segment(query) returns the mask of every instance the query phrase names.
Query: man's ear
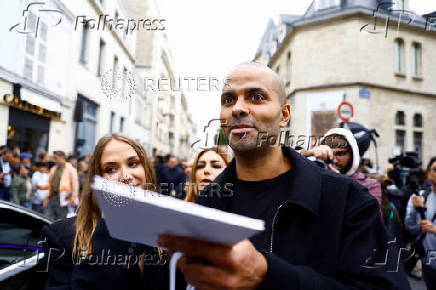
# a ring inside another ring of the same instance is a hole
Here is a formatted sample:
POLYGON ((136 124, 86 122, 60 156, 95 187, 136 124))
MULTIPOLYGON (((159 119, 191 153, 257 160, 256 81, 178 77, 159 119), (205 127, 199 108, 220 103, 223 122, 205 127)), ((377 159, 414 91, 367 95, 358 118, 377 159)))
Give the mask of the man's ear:
POLYGON ((282 106, 281 110, 280 127, 281 128, 285 128, 288 123, 290 119, 290 104, 286 104, 282 106))

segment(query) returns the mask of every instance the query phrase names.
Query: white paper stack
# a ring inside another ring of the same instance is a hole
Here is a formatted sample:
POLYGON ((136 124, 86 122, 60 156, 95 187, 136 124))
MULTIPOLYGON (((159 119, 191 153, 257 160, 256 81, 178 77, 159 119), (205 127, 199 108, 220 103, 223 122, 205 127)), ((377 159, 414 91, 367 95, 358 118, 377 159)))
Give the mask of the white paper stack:
POLYGON ((179 236, 189 237, 221 244, 232 245, 244 239, 264 231, 264 221, 222 211, 187 202, 171 197, 161 195, 155 192, 134 188, 124 184, 108 180, 96 175, 92 186, 100 209, 103 213, 107 227, 111 236, 118 239, 145 244, 151 246, 157 246, 157 239, 160 234, 171 234, 179 236))

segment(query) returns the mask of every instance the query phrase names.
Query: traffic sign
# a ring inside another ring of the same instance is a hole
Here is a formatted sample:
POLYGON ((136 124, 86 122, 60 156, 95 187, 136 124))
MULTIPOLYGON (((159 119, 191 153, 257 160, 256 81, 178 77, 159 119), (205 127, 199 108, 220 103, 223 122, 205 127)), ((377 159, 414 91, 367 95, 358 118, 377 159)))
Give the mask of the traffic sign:
POLYGON ((345 101, 341 103, 340 103, 337 109, 337 112, 338 116, 342 121, 347 122, 354 116, 354 113, 353 106, 349 103, 345 101))

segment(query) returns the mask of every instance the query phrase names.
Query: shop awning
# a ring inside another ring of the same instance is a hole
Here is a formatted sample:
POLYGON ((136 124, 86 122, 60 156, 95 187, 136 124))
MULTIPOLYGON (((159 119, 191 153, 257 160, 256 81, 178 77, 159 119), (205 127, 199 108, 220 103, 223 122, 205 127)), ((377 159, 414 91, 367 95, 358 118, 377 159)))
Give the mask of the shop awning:
POLYGON ((36 105, 50 111, 59 112, 61 111, 61 106, 60 102, 51 99, 40 94, 34 92, 25 88, 21 88, 20 91, 20 96, 21 100, 25 101, 33 105, 36 105))

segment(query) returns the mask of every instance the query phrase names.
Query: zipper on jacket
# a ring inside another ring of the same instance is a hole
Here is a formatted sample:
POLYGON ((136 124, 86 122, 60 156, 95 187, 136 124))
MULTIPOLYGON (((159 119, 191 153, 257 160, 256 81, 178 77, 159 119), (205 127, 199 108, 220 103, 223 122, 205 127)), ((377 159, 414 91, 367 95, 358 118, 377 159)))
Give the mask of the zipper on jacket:
POLYGON ((273 249, 273 241, 274 233, 274 229, 276 218, 280 210, 280 209, 283 205, 282 203, 277 210, 273 218, 272 225, 271 235, 270 240, 270 253, 272 253, 273 249))

